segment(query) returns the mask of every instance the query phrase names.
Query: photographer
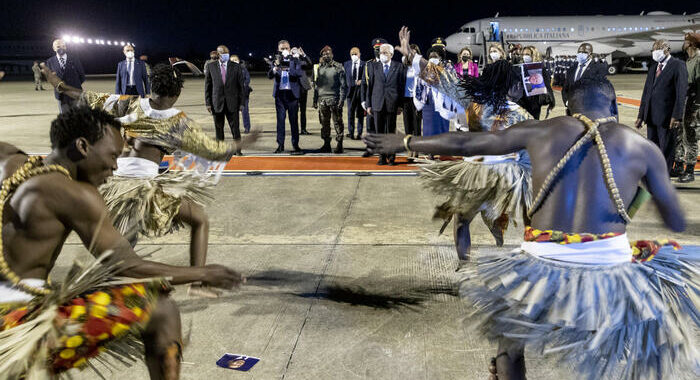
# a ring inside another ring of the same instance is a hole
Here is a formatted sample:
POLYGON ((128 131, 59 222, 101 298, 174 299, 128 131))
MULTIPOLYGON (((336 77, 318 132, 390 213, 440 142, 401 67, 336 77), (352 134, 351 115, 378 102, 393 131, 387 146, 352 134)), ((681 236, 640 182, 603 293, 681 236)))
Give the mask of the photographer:
POLYGON ((274 80, 273 91, 273 96, 275 99, 275 103, 277 123, 277 140, 278 146, 275 153, 280 153, 284 152, 285 133, 285 120, 288 113, 290 126, 292 144, 293 148, 292 155, 304 154, 299 145, 299 131, 298 118, 299 100, 301 93, 300 79, 302 76, 302 70, 299 60, 291 56, 291 51, 289 42, 285 40, 281 40, 278 44, 278 51, 275 56, 274 61, 270 61, 270 69, 267 77, 274 80))

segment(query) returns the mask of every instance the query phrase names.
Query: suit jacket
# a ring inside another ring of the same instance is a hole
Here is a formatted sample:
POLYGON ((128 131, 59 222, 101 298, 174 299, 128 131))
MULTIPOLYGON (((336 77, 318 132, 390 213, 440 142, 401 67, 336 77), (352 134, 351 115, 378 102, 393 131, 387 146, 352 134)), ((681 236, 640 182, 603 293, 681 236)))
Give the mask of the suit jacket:
POLYGON ((398 62, 392 60, 386 76, 383 71, 383 64, 380 62, 369 65, 367 72, 368 76, 367 81, 367 98, 369 101, 368 107, 371 107, 373 112, 379 111, 392 112, 396 112, 401 103, 405 88, 405 66, 398 62))
MULTIPOLYGON (((580 79, 587 78, 593 78, 607 75, 607 68, 605 63, 599 62, 591 61, 588 66, 583 72, 580 79)), ((571 67, 567 70, 564 83, 562 87, 561 93, 562 99, 565 105, 568 104, 568 95, 570 87, 575 83, 575 77, 578 66, 577 62, 571 67)))
MULTIPOLYGON (((352 71, 353 63, 350 59, 343 63, 344 66, 346 83, 348 91, 347 92, 349 93, 351 89, 357 86, 354 79, 352 75, 352 71)), ((364 70, 366 63, 360 60, 358 67, 358 80, 362 80, 364 74, 364 70)))
MULTIPOLYGON (((289 61, 289 66, 288 70, 289 74, 290 88, 295 98, 299 99, 301 92, 301 88, 300 81, 304 73, 301 67, 301 64, 299 60, 292 57, 289 61)), ((273 97, 276 97, 278 92, 281 79, 281 68, 275 73, 272 66, 268 72, 268 78, 269 78, 274 80, 273 89, 273 97)))
MULTIPOLYGON (((134 85, 138 93, 141 97, 145 97, 146 94, 150 94, 150 83, 145 64, 142 60, 134 59, 133 76, 134 85)), ((129 76, 127 63, 126 59, 118 63, 116 77, 116 83, 115 94, 125 94, 127 86, 129 82, 129 76)))
MULTIPOLYGON (((58 77, 68 85, 77 88, 82 89, 82 84, 85 80, 85 73, 79 59, 72 54, 67 54, 65 66, 62 68, 56 55, 49 58, 46 62, 48 68, 52 71, 56 73, 58 77)), ((60 94, 56 89, 54 92, 55 98, 61 101, 68 101, 73 99, 64 94, 60 94)))
POLYGON ((377 59, 372 59, 365 62, 365 64, 361 80, 362 80, 361 87, 361 102, 365 103, 368 107, 367 97, 367 93, 368 89, 367 85, 367 81, 369 77, 368 71, 372 65, 378 63, 377 59))
POLYGON ((300 85, 303 90, 308 91, 312 89, 312 85, 309 79, 307 74, 307 70, 311 69, 313 67, 313 63, 309 57, 305 55, 305 56, 299 58, 299 61, 302 72, 302 75, 300 79, 300 85))
POLYGON ((638 117, 648 124, 659 127, 668 128, 672 117, 678 120, 682 120, 684 112, 685 101, 688 85, 688 75, 685 62, 670 56, 658 78, 655 76, 658 65, 656 62, 650 66, 643 91, 638 117))
POLYGON ((205 102, 207 107, 211 107, 213 112, 220 113, 225 111, 224 104, 229 112, 238 112, 240 106, 242 106, 247 95, 244 82, 245 80, 240 64, 232 62, 227 62, 226 79, 223 83, 219 61, 211 62, 207 66, 207 74, 205 78, 205 102))

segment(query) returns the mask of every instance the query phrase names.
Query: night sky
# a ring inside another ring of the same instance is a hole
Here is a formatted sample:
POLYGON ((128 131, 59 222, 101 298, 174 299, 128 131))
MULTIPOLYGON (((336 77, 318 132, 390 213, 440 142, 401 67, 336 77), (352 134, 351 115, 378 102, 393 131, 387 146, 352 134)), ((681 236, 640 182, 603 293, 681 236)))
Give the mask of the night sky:
POLYGON ((219 44, 226 44, 232 52, 246 55, 250 52, 257 56, 271 54, 276 48, 276 42, 282 38, 290 40, 293 46, 300 45, 315 59, 320 49, 327 44, 333 48, 340 61, 346 60, 350 46, 359 45, 365 58, 369 58, 371 38, 381 36, 397 44, 397 32, 401 25, 407 25, 413 30, 414 40, 423 48, 436 36, 446 37, 468 21, 494 16, 499 11, 501 16, 551 15, 638 14, 642 11, 663 10, 674 14, 700 12, 700 8, 691 10, 694 1, 678 0, 664 1, 664 9, 658 9, 658 1, 635 1, 633 6, 625 5, 623 1, 530 1, 498 2, 488 1, 476 6, 474 1, 427 0, 419 7, 408 7, 409 2, 393 1, 275 1, 262 0, 230 1, 195 0, 189 1, 118 0, 84 1, 56 0, 48 1, 32 1, 2 0, 0 12, 0 39, 45 39, 49 41, 66 33, 87 37, 135 41, 138 54, 145 53, 158 56, 204 57, 219 44))

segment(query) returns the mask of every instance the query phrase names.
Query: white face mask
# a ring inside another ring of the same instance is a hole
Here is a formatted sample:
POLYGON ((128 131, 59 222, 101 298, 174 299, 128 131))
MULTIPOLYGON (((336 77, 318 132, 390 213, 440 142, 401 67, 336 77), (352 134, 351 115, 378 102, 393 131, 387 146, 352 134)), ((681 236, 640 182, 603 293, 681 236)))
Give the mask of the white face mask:
POLYGON ((658 50, 653 50, 652 53, 652 57, 654 61, 659 62, 663 61, 664 60, 666 56, 664 52, 664 50, 660 49, 658 50))
POLYGON ((352 62, 356 62, 360 59, 359 58, 357 55, 353 54, 352 56, 351 54, 351 58, 352 62))
POLYGON ((489 55, 492 60, 495 61, 500 59, 501 58, 501 54, 498 52, 491 52, 489 55))
POLYGON ((589 56, 587 53, 577 53, 576 58, 579 64, 586 64, 584 63, 588 60, 589 56))
POLYGON ((388 63, 390 60, 391 59, 387 56, 383 54, 380 54, 380 58, 379 56, 381 62, 384 63, 388 63))
POLYGON ((532 61, 532 56, 530 55, 523 55, 523 62, 526 63, 531 63, 532 61))
POLYGON ((431 63, 437 65, 441 62, 440 61, 438 58, 430 58, 429 61, 431 63))
POLYGON ((285 49, 281 51, 282 56, 284 57, 288 57, 290 55, 290 51, 286 49, 285 49))
POLYGON ((127 51, 126 53, 125 51, 125 56, 129 59, 133 59, 135 54, 133 51, 127 51))

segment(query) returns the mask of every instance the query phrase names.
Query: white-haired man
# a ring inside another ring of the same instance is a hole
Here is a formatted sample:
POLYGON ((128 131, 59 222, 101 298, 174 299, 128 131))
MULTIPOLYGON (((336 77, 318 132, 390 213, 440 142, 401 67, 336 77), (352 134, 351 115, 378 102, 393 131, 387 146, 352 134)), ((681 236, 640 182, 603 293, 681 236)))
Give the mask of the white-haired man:
MULTIPOLYGON (((405 83, 405 67, 397 61, 393 61, 394 47, 390 44, 385 43, 380 46, 380 54, 378 63, 367 67, 367 112, 373 116, 376 132, 380 134, 395 133, 396 129, 396 121, 397 115, 401 113, 401 102, 405 83)), ((381 154, 377 165, 395 165, 395 154, 387 155, 381 154)))
MULTIPOLYGON (((66 43, 61 39, 57 39, 53 41, 53 49, 56 54, 46 60, 47 67, 59 77, 64 84, 82 90, 82 84, 85 80, 85 72, 79 59, 73 54, 68 54, 66 43)), ((59 111, 61 113, 65 112, 78 101, 66 95, 61 93, 61 86, 55 91, 55 96, 58 101, 59 111)))

